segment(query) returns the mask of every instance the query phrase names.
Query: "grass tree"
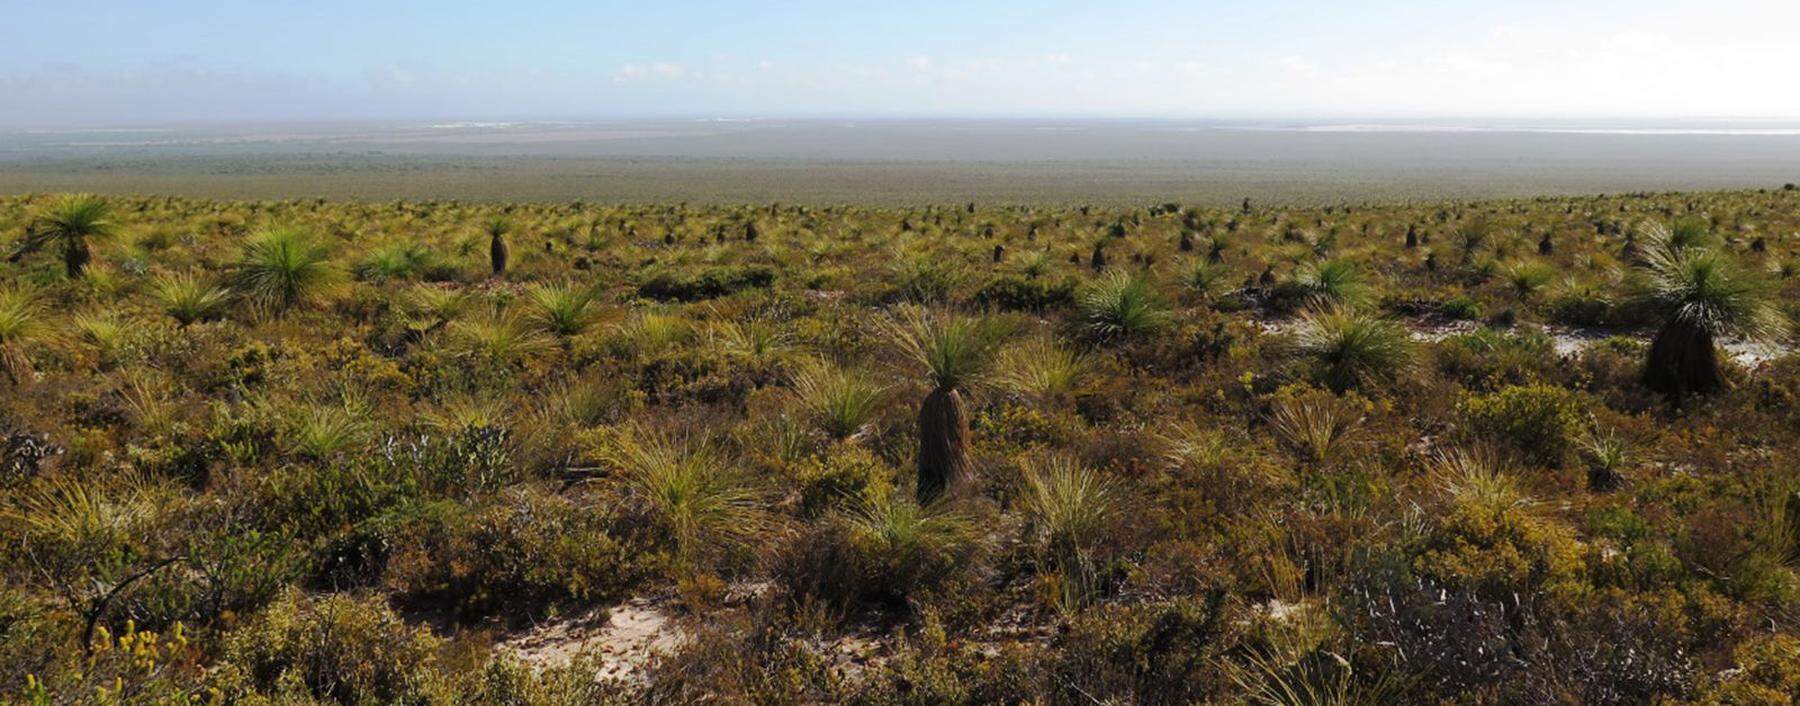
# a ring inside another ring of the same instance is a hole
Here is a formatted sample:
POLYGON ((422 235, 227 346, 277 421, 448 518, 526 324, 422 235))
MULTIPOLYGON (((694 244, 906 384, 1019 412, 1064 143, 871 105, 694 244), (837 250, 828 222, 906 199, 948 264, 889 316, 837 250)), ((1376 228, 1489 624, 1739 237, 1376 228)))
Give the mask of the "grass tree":
POLYGON ((1300 350, 1316 362, 1320 380, 1338 392, 1392 378, 1409 367, 1413 359, 1413 345, 1403 324, 1339 306, 1310 310, 1302 314, 1299 335, 1300 350))
POLYGON ((1715 250, 1698 246, 1685 247, 1671 241, 1648 248, 1645 255, 1649 273, 1645 297, 1665 317, 1650 346, 1643 375, 1646 386, 1670 396, 1712 392, 1724 386, 1725 382, 1715 343, 1721 336, 1736 336, 1763 341, 1783 334, 1788 324, 1777 305, 1774 291, 1765 280, 1715 250))
POLYGON ((1297 269, 1290 285, 1290 297, 1294 301, 1312 305, 1347 307, 1362 306, 1370 297, 1370 286, 1365 275, 1354 263, 1345 259, 1333 258, 1304 264, 1297 269))
POLYGON ((513 228, 511 221, 503 216, 494 216, 484 223, 484 231, 490 238, 489 250, 491 271, 494 276, 503 275, 508 265, 509 249, 505 237, 513 228))
POLYGON ((618 470, 631 494, 643 504, 649 515, 668 536, 682 560, 693 560, 709 552, 741 549, 766 526, 771 518, 760 508, 764 500, 732 459, 715 446, 636 425, 627 425, 601 449, 600 458, 618 470))
POLYGON ((541 284, 528 287, 527 294, 535 306, 532 315, 535 322, 545 330, 559 337, 573 336, 585 330, 594 318, 594 312, 590 306, 594 297, 592 290, 564 283, 560 284, 541 284))
POLYGON ((79 194, 66 196, 56 200, 37 216, 24 241, 12 257, 15 261, 25 255, 43 248, 53 246, 60 250, 67 276, 72 279, 81 277, 91 259, 90 240, 107 237, 114 232, 116 225, 111 216, 111 208, 105 200, 93 195, 79 194))
POLYGON ((160 277, 154 283, 152 289, 153 296, 164 312, 176 320, 183 327, 201 321, 217 318, 222 312, 229 299, 229 291, 213 286, 188 273, 179 273, 160 277))
POLYGON ((0 289, 0 372, 4 373, 7 379, 15 382, 31 369, 26 353, 28 343, 34 341, 42 328, 40 318, 41 309, 30 292, 19 289, 0 289))
POLYGON ((1079 326, 1086 335, 1096 341, 1108 342, 1125 340, 1155 332, 1168 326, 1173 320, 1170 308, 1146 276, 1115 270, 1102 275, 1082 289, 1079 295, 1079 326))
POLYGON ((886 387, 857 372, 843 369, 822 361, 812 365, 795 377, 793 391, 801 405, 827 435, 834 440, 843 440, 864 430, 879 414, 886 398, 886 387))
POLYGON ((920 503, 928 503, 972 478, 973 471, 969 457, 970 432, 964 391, 986 374, 1005 332, 990 321, 939 313, 909 307, 881 323, 887 335, 916 369, 923 373, 932 388, 920 405, 918 417, 917 493, 920 503))
POLYGON ((1025 398, 1045 404, 1065 403, 1074 400, 1086 391, 1093 373, 1093 362, 1087 355, 1061 347, 1051 336, 1040 336, 1009 347, 1000 355, 997 382, 1003 387, 1025 398))
POLYGON ((307 231, 290 227, 280 227, 257 232, 250 237, 239 260, 233 267, 235 290, 255 305, 278 314, 313 302, 338 280, 339 273, 331 266, 327 250, 307 231))

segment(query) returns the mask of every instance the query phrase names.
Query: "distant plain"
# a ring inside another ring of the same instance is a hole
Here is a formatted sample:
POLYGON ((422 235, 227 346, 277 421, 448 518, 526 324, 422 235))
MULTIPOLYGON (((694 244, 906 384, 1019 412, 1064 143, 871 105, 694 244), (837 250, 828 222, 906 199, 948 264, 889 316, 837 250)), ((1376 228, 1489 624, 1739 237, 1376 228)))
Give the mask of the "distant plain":
POLYGON ((1137 204, 1168 201, 1218 206, 1248 197, 1273 203, 1389 202, 1649 191, 1773 188, 1800 180, 1800 129, 1785 125, 1691 123, 1682 125, 1498 124, 1213 123, 1170 121, 641 120, 605 122, 318 124, 131 129, 0 130, 0 193, 80 191, 235 199, 306 198, 741 203, 771 202, 886 205, 978 201, 991 204, 1137 204))

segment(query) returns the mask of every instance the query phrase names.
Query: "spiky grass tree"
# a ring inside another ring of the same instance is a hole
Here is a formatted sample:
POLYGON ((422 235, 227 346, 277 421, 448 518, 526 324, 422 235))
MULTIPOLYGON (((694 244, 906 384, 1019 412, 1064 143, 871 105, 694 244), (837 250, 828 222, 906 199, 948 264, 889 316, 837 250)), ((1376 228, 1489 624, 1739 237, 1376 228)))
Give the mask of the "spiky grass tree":
POLYGON ((77 194, 63 197, 55 201, 37 216, 27 237, 13 257, 14 261, 26 254, 48 246, 56 246, 60 251, 67 276, 72 279, 80 278, 91 259, 90 240, 107 237, 115 231, 116 225, 111 216, 111 208, 105 200, 93 195, 77 194))
POLYGON ((1373 315, 1339 307, 1310 310, 1302 314, 1299 332, 1300 350, 1316 362, 1320 380, 1340 393, 1344 390, 1390 379, 1410 367, 1414 352, 1410 336, 1402 324, 1373 315))
POLYGON ((600 450, 603 461, 617 469, 634 498, 643 504, 652 520, 668 534, 682 560, 693 560, 709 552, 741 550, 771 519, 762 509, 763 498, 729 455, 710 444, 635 425, 628 425, 600 450))
POLYGON ((1369 297, 1370 286, 1362 270, 1349 260, 1334 258, 1304 264, 1296 270, 1292 283, 1292 291, 1294 299, 1306 304, 1317 306, 1355 307, 1366 303, 1369 297))
POLYGON ((504 274, 508 264, 509 250, 505 237, 513 228, 511 221, 503 216, 495 216, 487 220, 484 224, 484 232, 490 237, 490 245, 489 250, 491 271, 494 276, 499 276, 504 274))
POLYGON ((923 505, 972 479, 973 471, 969 457, 970 436, 964 391, 985 376, 1004 331, 985 320, 931 312, 909 306, 893 317, 881 321, 885 334, 930 383, 931 389, 920 405, 918 417, 917 497, 923 505))
POLYGON ((1092 360, 1085 354, 1059 346, 1051 336, 1041 336, 1009 347, 1000 355, 997 381, 999 385, 1022 397, 1045 404, 1059 404, 1068 402, 1083 394, 1088 386, 1093 370, 1092 360))
POLYGON ((1122 506, 1122 495, 1115 482, 1095 470, 1065 457, 1056 456, 1034 464, 1024 480, 1022 504, 1030 525, 1030 533, 1037 535, 1041 546, 1054 563, 1066 565, 1085 562, 1089 553, 1104 539, 1109 525, 1118 515, 1122 506))
POLYGON ((238 293, 256 306, 280 315, 295 307, 313 303, 338 280, 339 274, 330 264, 328 251, 307 231, 290 227, 280 227, 257 232, 250 237, 239 260, 233 267, 233 284, 238 293))
POLYGON ((834 440, 843 440, 861 432, 878 416, 886 398, 888 388, 857 372, 843 369, 822 361, 809 367, 794 378, 794 392, 801 405, 827 435, 834 440))
POLYGON ((28 344, 35 340, 41 328, 39 317, 41 310, 30 292, 18 289, 6 288, 0 290, 0 373, 4 373, 7 380, 15 383, 31 369, 26 352, 28 344))
POLYGON ((229 299, 229 292, 223 288, 215 287, 199 279, 191 273, 178 273, 157 278, 152 287, 152 294, 164 312, 176 320, 182 327, 218 317, 222 312, 229 299))
POLYGON ((1645 298, 1665 315, 1649 350, 1642 379, 1649 388, 1670 396, 1709 393, 1726 385, 1715 342, 1721 336, 1739 336, 1756 341, 1781 336, 1788 324, 1775 302, 1774 291, 1767 282, 1715 250, 1701 247, 1684 247, 1668 242, 1645 250, 1649 274, 1645 298))
POLYGON ((1503 269, 1504 278, 1517 298, 1522 301, 1530 299, 1544 288, 1554 277, 1555 269, 1546 263, 1539 261, 1521 261, 1508 264, 1503 269))
POLYGON ((565 283, 533 285, 527 289, 527 294, 535 306, 532 315, 533 320, 546 331, 559 337, 573 336, 585 330, 593 319, 594 313, 590 307, 594 297, 592 290, 565 283))
POLYGON ((1083 288, 1078 297, 1080 316, 1079 324, 1083 332, 1093 340, 1105 342, 1120 341, 1152 333, 1165 327, 1173 320, 1170 309, 1153 284, 1144 275, 1115 270, 1100 276, 1083 288))

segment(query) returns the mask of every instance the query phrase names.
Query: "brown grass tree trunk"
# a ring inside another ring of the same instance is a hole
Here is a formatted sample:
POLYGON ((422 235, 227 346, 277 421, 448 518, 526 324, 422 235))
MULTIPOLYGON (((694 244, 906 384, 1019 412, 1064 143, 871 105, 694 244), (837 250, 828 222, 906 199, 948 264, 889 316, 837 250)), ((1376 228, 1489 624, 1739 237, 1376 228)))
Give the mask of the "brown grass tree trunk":
POLYGON ((498 276, 505 273, 508 259, 508 246, 501 235, 492 235, 490 245, 490 262, 493 275, 498 276))
POLYGON ((86 242, 81 239, 65 240, 63 256, 67 278, 78 279, 83 275, 85 268, 91 259, 91 252, 86 242))
POLYGON ((1666 395, 1679 396, 1691 393, 1708 393, 1724 387, 1724 378, 1718 362, 1713 336, 1702 327, 1681 319, 1675 319, 1664 325, 1652 342, 1644 373, 1644 382, 1650 388, 1666 395))
POLYGON ((953 388, 939 388, 930 393, 921 404, 918 420, 919 445, 918 458, 917 498, 922 505, 933 501, 948 489, 967 480, 970 473, 969 452, 969 432, 966 408, 960 392, 953 388))

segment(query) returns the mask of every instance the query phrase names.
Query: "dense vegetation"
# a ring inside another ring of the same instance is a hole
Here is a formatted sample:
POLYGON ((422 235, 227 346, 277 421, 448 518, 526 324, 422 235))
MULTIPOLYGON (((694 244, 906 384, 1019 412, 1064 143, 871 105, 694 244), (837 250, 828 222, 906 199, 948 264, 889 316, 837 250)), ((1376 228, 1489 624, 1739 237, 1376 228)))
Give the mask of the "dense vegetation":
POLYGON ((1060 703, 1788 703, 1800 689, 1800 365, 1788 323, 1800 309, 1800 190, 1313 208, 859 208, 209 201, 45 195, 0 198, 0 700, 23 703, 1060 703), (524 661, 502 639, 631 600, 671 614, 669 649, 619 677, 594 678, 603 656, 524 661))

